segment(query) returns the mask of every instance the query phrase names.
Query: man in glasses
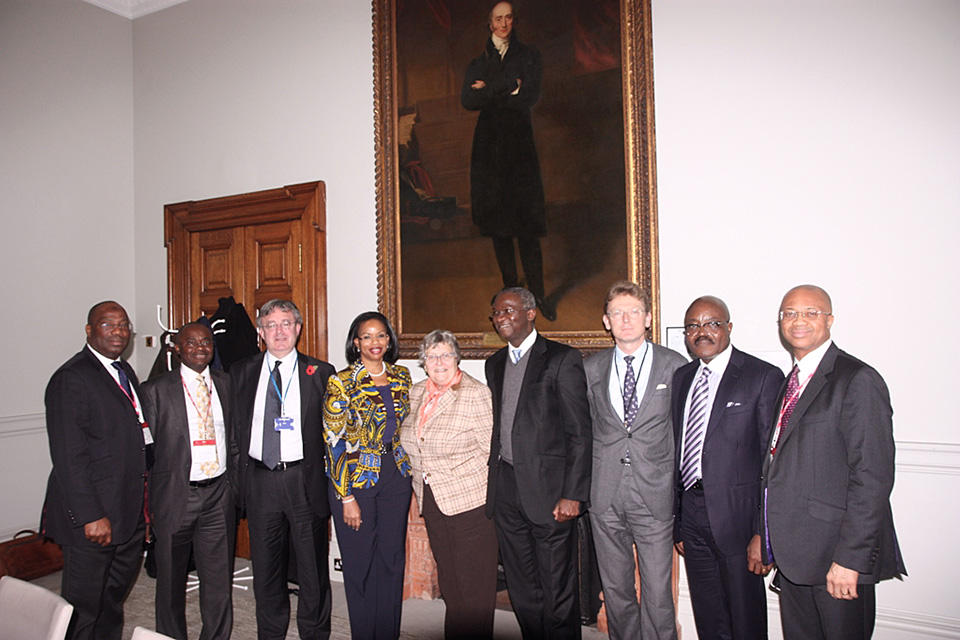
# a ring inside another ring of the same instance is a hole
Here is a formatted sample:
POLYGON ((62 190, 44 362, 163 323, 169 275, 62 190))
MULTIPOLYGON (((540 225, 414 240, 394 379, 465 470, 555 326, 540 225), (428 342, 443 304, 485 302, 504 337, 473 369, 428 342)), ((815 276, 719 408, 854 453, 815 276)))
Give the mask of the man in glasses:
POLYGON ((652 321, 649 294, 634 283, 626 281, 615 283, 607 293, 602 321, 614 340, 616 346, 586 358, 585 365, 593 430, 593 460, 590 513, 611 639, 655 638, 676 640, 677 633, 671 581, 673 552, 674 448, 670 403, 673 374, 685 362, 681 355, 652 343, 645 338, 652 321), (635 585, 635 565, 639 569, 642 593, 639 604, 635 585), (637 564, 633 562, 636 544, 637 564))
POLYGON ((45 396, 47 430, 53 467, 49 478, 41 521, 41 532, 62 545, 64 560, 61 595, 74 606, 74 616, 67 637, 73 639, 120 640, 123 628, 123 602, 139 571, 145 532, 144 503, 144 480, 147 469, 147 447, 153 442, 145 420, 139 385, 132 367, 120 357, 128 348, 133 330, 125 309, 114 301, 105 301, 91 307, 87 317, 85 347, 57 370, 49 382, 45 396))
POLYGON ((830 296, 820 286, 800 285, 786 292, 779 310, 780 336, 796 363, 778 399, 761 483, 762 519, 759 528, 764 564, 776 563, 778 573, 773 583, 780 589, 781 620, 785 638, 863 639, 872 636, 875 620, 875 585, 879 580, 906 575, 895 533, 889 497, 894 483, 895 449, 892 431, 892 410, 886 385, 877 371, 838 348, 832 341, 830 331, 834 320, 830 296))
POLYGON ((778 368, 732 347, 729 340, 733 327, 727 305, 720 298, 705 296, 694 300, 684 316, 685 344, 694 360, 674 373, 672 402, 677 465, 674 539, 677 550, 683 556, 699 640, 730 638, 757 640, 768 637, 764 577, 771 568, 762 564, 760 536, 755 534, 759 521, 758 501, 761 472, 776 402, 784 377, 778 368))

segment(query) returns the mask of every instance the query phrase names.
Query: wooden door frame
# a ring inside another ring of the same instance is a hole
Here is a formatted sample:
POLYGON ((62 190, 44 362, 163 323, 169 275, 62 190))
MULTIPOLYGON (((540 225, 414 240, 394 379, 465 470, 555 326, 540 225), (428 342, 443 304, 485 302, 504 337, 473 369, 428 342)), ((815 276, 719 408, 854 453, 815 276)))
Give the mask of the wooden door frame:
MULTIPOLYGON (((251 193, 165 205, 164 210, 164 234, 167 259, 169 323, 176 328, 200 315, 199 310, 192 308, 190 285, 192 281, 190 254, 190 233, 295 220, 310 223, 303 226, 302 250, 299 256, 303 274, 305 299, 303 303, 304 325, 299 347, 300 351, 327 360, 326 225, 326 196, 324 182, 314 181, 251 193)), ((248 307, 248 312, 255 316, 257 310, 248 307)))

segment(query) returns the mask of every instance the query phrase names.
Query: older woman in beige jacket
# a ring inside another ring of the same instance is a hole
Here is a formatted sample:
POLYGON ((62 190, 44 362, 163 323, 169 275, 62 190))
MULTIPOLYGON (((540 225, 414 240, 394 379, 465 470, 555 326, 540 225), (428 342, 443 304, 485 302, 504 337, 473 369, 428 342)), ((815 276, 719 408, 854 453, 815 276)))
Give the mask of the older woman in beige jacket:
POLYGON ((493 522, 485 516, 486 485, 493 419, 491 397, 488 387, 459 369, 460 351, 456 337, 450 331, 436 330, 424 336, 419 352, 419 362, 429 378, 414 385, 410 391, 411 411, 401 428, 401 444, 409 456, 412 467, 413 486, 438 568, 439 586, 446 605, 445 638, 492 638, 496 593, 498 546, 493 522))

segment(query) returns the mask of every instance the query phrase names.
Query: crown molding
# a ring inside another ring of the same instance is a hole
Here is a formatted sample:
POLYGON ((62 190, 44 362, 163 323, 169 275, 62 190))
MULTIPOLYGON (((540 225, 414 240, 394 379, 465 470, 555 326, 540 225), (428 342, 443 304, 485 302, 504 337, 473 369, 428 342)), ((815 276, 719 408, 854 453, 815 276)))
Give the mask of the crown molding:
POLYGON ((174 5, 187 1, 188 0, 83 0, 86 2, 131 20, 162 10, 174 5))

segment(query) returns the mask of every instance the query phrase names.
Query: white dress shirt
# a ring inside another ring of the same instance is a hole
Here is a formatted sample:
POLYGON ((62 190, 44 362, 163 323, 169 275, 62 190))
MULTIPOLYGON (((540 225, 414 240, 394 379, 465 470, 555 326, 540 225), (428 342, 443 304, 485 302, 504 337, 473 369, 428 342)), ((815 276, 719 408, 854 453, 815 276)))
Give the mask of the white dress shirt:
MULTIPOLYGON (((292 419, 292 429, 281 429, 280 460, 284 462, 295 462, 303 459, 303 446, 301 416, 301 400, 298 369, 298 352, 294 350, 280 360, 281 388, 282 401, 281 406, 281 415, 292 419)), ((277 359, 267 351, 264 358, 255 399, 251 429, 249 456, 262 461, 263 424, 266 393, 269 388, 271 393, 277 393, 270 379, 270 374, 277 359)))
MULTIPOLYGON (((642 402, 643 397, 648 384, 654 355, 648 341, 644 340, 641 346, 632 354, 626 354, 618 346, 614 348, 613 365, 609 383, 609 390, 611 403, 620 419, 624 422, 625 416, 624 406, 626 398, 624 396, 624 382, 626 378, 627 366, 624 356, 631 355, 635 356, 631 365, 636 381, 635 397, 639 406, 642 402)), ((628 431, 631 426, 627 425, 628 431)))
POLYGON ((190 481, 200 481, 221 475, 226 471, 227 463, 227 452, 223 410, 208 367, 200 374, 181 363, 180 372, 187 413, 192 460, 190 475, 190 481), (219 468, 212 476, 208 476, 201 468, 202 463, 200 449, 196 443, 200 441, 200 431, 202 419, 200 401, 198 394, 199 385, 198 375, 203 377, 208 389, 210 397, 210 405, 213 417, 216 445, 216 451, 219 468))

